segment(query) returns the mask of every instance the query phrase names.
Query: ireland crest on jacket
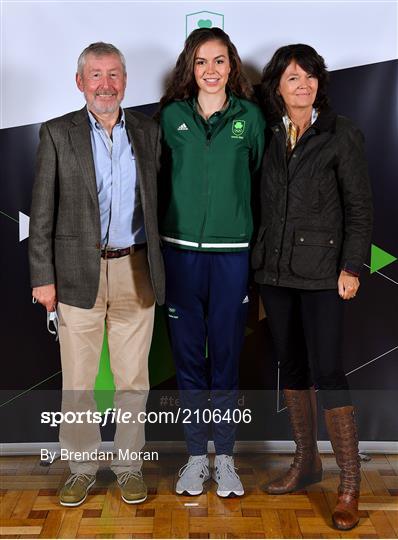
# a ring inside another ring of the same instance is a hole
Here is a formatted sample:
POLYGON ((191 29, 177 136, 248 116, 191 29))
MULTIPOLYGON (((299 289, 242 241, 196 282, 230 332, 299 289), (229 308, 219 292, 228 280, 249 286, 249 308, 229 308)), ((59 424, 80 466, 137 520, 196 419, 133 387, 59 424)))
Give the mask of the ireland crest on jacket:
POLYGON ((243 120, 233 120, 232 123, 232 138, 237 138, 242 139, 245 131, 245 121, 243 120))

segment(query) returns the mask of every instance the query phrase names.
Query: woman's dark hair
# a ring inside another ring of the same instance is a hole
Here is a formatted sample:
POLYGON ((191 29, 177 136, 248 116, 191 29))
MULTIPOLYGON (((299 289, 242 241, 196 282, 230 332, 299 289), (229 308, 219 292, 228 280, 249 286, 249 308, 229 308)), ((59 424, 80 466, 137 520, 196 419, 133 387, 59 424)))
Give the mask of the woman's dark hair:
POLYGON ((329 77, 323 57, 318 54, 315 49, 308 45, 302 44, 293 44, 279 48, 265 67, 263 71, 261 84, 262 104, 264 108, 267 119, 272 120, 280 119, 283 115, 285 111, 284 101, 277 91, 280 81, 282 75, 290 63, 294 61, 306 72, 316 77, 318 81, 318 89, 314 105, 314 107, 320 110, 327 108, 329 105, 329 100, 327 94, 327 89, 329 77))
POLYGON ((165 93, 160 101, 160 109, 172 101, 189 99, 197 95, 198 90, 194 75, 194 68, 195 58, 198 48, 206 42, 217 40, 227 47, 229 60, 231 68, 227 85, 227 89, 239 97, 250 99, 253 92, 251 84, 246 76, 243 72, 242 63, 236 48, 226 33, 218 27, 211 28, 200 28, 192 31, 185 42, 183 51, 180 53, 175 66, 167 83, 165 93))

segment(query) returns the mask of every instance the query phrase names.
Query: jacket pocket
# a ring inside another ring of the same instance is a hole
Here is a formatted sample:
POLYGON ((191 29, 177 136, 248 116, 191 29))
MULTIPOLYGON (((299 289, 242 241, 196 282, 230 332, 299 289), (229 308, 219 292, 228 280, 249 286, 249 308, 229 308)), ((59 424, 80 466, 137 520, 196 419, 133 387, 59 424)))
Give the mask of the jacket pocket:
POLYGON ((321 279, 336 276, 337 272, 337 258, 338 254, 337 243, 337 236, 333 231, 323 230, 309 230, 299 229, 295 231, 293 248, 291 259, 291 269, 293 273, 301 277, 313 279, 321 279))
POLYGON ((251 257, 252 269, 257 270, 264 266, 265 258, 265 234, 267 227, 261 225, 260 227, 256 242, 253 248, 251 257))

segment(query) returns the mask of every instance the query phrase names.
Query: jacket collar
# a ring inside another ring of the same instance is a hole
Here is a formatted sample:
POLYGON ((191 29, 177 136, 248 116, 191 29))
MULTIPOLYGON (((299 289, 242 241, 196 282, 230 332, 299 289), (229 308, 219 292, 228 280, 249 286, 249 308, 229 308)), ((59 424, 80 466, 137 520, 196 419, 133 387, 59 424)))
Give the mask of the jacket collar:
MULTIPOLYGON (((228 117, 237 113, 242 109, 239 98, 237 98, 233 93, 228 93, 228 104, 227 108, 223 112, 223 116, 228 117)), ((187 102, 191 108, 195 112, 193 113, 199 114, 197 111, 197 97, 195 97, 188 99, 187 102)))
POLYGON ((312 126, 315 129, 320 132, 330 131, 333 132, 335 131, 337 115, 331 108, 327 108, 320 112, 317 119, 312 126))
MULTIPOLYGON (((89 118, 87 108, 85 105, 83 108, 75 112, 72 118, 72 123, 76 125, 80 124, 85 123, 89 126, 89 118)), ((129 109, 122 109, 122 118, 133 127, 139 127, 139 122, 135 116, 131 113, 129 109)))
POLYGON ((88 126, 89 119, 88 115, 87 108, 85 105, 83 108, 75 112, 72 118, 72 123, 76 125, 77 125, 81 124, 85 122, 88 126))
POLYGON ((141 125, 139 121, 132 111, 128 109, 124 109, 125 119, 126 125, 133 130, 138 128, 142 129, 141 125))
POLYGON ((93 158, 90 133, 89 119, 86 106, 74 114, 71 121, 72 124, 69 130, 71 141, 75 151, 76 156, 82 171, 84 180, 86 183, 92 198, 99 212, 98 204, 97 189, 96 183, 95 168, 93 158))
MULTIPOLYGON (((74 114, 72 118, 72 126, 70 132, 74 148, 83 173, 83 176, 99 213, 96 178, 91 143, 89 118, 86 106, 74 114)), ((138 174, 140 179, 144 178, 146 149, 144 132, 139 121, 133 113, 124 108, 126 126, 133 149, 135 157, 138 174)), ((143 189, 141 186, 141 197, 144 199, 143 189)), ((142 204, 145 205, 145 200, 142 200, 142 204)))
MULTIPOLYGON (((319 112, 318 117, 315 122, 310 127, 318 132, 325 132, 329 131, 334 132, 335 130, 337 115, 330 107, 319 112)), ((270 127, 274 133, 275 132, 279 131, 281 128, 284 129, 284 125, 281 118, 275 118, 270 121, 270 127)))
MULTIPOLYGON (((89 135, 90 133, 89 128, 90 122, 86 106, 80 110, 75 112, 72 118, 72 123, 79 128, 77 132, 81 138, 84 138, 84 142, 83 149, 85 158, 89 156, 92 158, 91 141, 89 135)), ((127 109, 123 109, 124 117, 129 134, 132 136, 133 142, 137 138, 143 138, 143 130, 139 121, 134 114, 127 109)))

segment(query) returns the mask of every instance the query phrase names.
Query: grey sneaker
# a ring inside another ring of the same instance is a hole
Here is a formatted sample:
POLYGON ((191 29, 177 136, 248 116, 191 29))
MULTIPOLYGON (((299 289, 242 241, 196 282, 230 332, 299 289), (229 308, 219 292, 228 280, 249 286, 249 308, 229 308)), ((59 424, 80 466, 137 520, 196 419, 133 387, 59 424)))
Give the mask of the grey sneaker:
POLYGON ((228 455, 223 454, 221 455, 215 455, 214 468, 212 477, 218 485, 217 491, 217 495, 221 497, 226 497, 241 496, 245 493, 243 487, 234 465, 233 457, 228 455))
POLYGON ((87 496, 89 490, 95 482, 97 476, 81 473, 74 473, 69 476, 61 490, 59 496, 60 504, 64 506, 73 507, 78 506, 83 503, 87 496))
POLYGON ((201 455, 199 456, 190 456, 188 462, 179 470, 179 479, 176 486, 176 493, 180 495, 185 492, 189 495, 200 495, 203 491, 203 483, 210 478, 209 467, 209 460, 207 455, 201 455))

